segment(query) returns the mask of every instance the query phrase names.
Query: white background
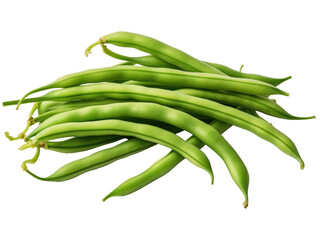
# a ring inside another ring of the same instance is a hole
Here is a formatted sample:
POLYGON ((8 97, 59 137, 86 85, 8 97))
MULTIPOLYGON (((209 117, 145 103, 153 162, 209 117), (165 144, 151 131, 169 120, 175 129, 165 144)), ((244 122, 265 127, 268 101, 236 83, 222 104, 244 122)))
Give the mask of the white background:
MULTIPOLYGON (((103 204, 101 199, 124 180, 141 172, 169 151, 163 147, 158 147, 120 161, 101 169, 87 173, 70 181, 57 183, 42 182, 31 177, 20 169, 21 162, 34 154, 34 149, 22 151, 16 150, 23 142, 9 142, 4 137, 0 138, 1 156, 0 179, 0 239, 196 239, 319 239, 320 193, 319 120, 291 121, 265 117, 289 136, 296 144, 306 164, 305 170, 301 171, 297 162, 284 154, 272 145, 246 131, 233 127, 224 135, 246 163, 250 174, 250 206, 246 209, 242 208, 243 197, 231 179, 221 160, 207 148, 203 149, 211 160, 215 176, 215 184, 211 187, 208 175, 185 160, 166 176, 137 192, 125 197, 112 198, 103 204)), ((87 69, 108 66, 119 62, 102 54, 98 46, 89 58, 84 57, 84 49, 102 35, 122 30, 135 32, 151 36, 177 47, 200 59, 224 64, 237 69, 244 63, 244 72, 253 72, 276 77, 293 76, 291 80, 282 84, 280 88, 291 93, 290 97, 276 96, 277 102, 293 114, 301 116, 319 115, 319 82, 320 44, 319 29, 320 17, 317 1, 180 1, 52 1, 2 1, 0 5, 1 36, 0 41, 1 80, 0 101, 19 99, 26 91, 50 82, 63 75, 87 69)), ((42 150, 39 162, 28 168, 41 176, 47 176, 65 163, 90 154, 86 153, 68 155, 42 150)), ((9 131, 14 135, 23 129, 31 105, 27 104, 17 111, 12 107, 0 108, 0 132, 9 131)), ((123 49, 124 53, 134 53, 123 49)))

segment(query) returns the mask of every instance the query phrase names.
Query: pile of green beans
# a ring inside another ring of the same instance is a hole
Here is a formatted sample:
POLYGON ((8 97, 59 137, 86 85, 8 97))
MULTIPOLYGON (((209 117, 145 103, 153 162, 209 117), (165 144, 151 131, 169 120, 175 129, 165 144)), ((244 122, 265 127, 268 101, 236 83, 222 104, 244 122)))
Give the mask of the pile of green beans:
POLYGON ((131 32, 116 32, 102 37, 86 49, 85 53, 87 57, 93 47, 100 45, 106 55, 122 61, 114 66, 68 74, 50 83, 29 91, 19 100, 3 102, 3 106, 17 105, 17 110, 21 104, 34 103, 28 118, 26 127, 17 137, 13 137, 6 131, 5 136, 10 140, 24 139, 26 143, 18 149, 37 148, 34 158, 22 162, 22 169, 38 180, 59 182, 72 179, 84 173, 107 165, 115 161, 148 149, 158 143, 171 149, 169 153, 140 174, 125 181, 106 196, 103 201, 111 197, 128 195, 140 189, 169 172, 184 159, 208 172, 213 183, 214 177, 210 161, 200 149, 205 145, 212 149, 224 162, 232 178, 245 197, 243 207, 248 207, 249 173, 242 159, 221 134, 234 125, 249 131, 272 144, 285 153, 298 161, 301 169, 305 168, 304 163, 294 143, 291 139, 260 116, 258 112, 279 118, 290 120, 311 119, 316 117, 301 117, 290 114, 268 96, 278 94, 286 96, 290 95, 276 86, 292 77, 275 78, 234 70, 224 65, 200 60, 180 50, 153 38, 131 32), (66 164, 47 177, 41 177, 29 170, 27 164, 34 164, 39 157, 41 148, 63 153, 83 152, 98 147, 104 148, 92 154, 66 164), (134 48, 148 54, 140 57, 130 57, 116 53, 108 48, 109 45, 134 48), (182 131, 187 131, 193 135, 185 141, 176 134, 182 131), (40 97, 32 98, 28 96, 46 90, 51 90, 40 97), (30 127, 35 124, 39 125, 27 134, 30 127), (121 141, 110 148, 106 145, 121 141), (38 116, 33 116, 37 110, 38 116))

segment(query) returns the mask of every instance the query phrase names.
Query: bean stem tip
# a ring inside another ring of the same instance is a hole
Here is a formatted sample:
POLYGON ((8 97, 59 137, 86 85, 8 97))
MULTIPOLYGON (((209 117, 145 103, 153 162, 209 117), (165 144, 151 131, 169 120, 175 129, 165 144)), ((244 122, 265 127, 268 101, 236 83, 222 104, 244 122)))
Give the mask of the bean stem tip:
POLYGON ((300 164, 300 169, 303 170, 305 166, 305 165, 303 161, 301 161, 300 164))
POLYGON ((101 43, 101 39, 100 41, 101 37, 99 40, 92 44, 88 47, 87 48, 85 51, 85 56, 88 57, 91 52, 91 49, 95 46, 100 44, 101 43))
POLYGON ((109 194, 101 200, 104 202, 109 198, 112 196, 109 194))
POLYGON ((34 147, 32 144, 31 140, 29 141, 25 144, 20 147, 19 150, 24 150, 31 147, 31 148, 34 147))

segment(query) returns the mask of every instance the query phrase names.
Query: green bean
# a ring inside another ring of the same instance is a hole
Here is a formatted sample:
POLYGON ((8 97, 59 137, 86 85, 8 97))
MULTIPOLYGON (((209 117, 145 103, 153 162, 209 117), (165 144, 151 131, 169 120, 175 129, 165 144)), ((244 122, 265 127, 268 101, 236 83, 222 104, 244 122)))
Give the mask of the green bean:
POLYGON ((207 171, 210 175, 213 183, 213 175, 210 163, 206 155, 197 148, 191 144, 186 143, 183 139, 172 133, 161 128, 149 125, 119 120, 99 120, 101 121, 68 123, 59 124, 45 129, 38 134, 26 144, 20 148, 22 150, 29 147, 34 147, 43 142, 59 138, 74 136, 74 137, 91 136, 111 135, 130 136, 141 138, 141 139, 157 143, 170 148, 178 152, 195 165, 207 171))
POLYGON ((125 117, 130 117, 154 120, 164 122, 190 132, 219 155, 224 161, 232 177, 238 186, 243 190, 245 195, 247 194, 248 183, 249 176, 246 167, 236 152, 226 140, 215 129, 198 119, 193 117, 186 113, 154 103, 132 103, 119 103, 97 106, 92 106, 63 113, 58 114, 46 120, 36 129, 25 138, 27 140, 44 130, 52 126, 69 122, 74 122, 93 121, 105 119, 117 119, 125 117))
POLYGON ((112 83, 103 83, 99 84, 81 86, 52 91, 39 98, 35 98, 31 101, 57 100, 67 98, 76 98, 89 97, 93 98, 98 97, 103 97, 119 99, 133 99, 138 101, 153 102, 168 106, 182 109, 229 123, 252 132, 261 138, 273 144, 285 153, 294 158, 300 163, 300 167, 303 168, 304 164, 295 145, 288 137, 265 121, 249 114, 234 108, 222 105, 212 101, 176 92, 160 89, 129 85, 112 83))
POLYGON ((49 111, 50 111, 51 107, 56 105, 57 103, 58 102, 50 101, 42 101, 44 102, 40 102, 38 108, 38 115, 40 115, 45 113, 49 111))
POLYGON ((75 161, 73 161, 65 165, 60 168, 55 172, 49 176, 44 178, 38 176, 26 169, 26 173, 27 172, 34 177, 40 180, 47 181, 55 181, 57 182, 69 180, 78 176, 84 173, 107 165, 115 161, 126 157, 136 153, 142 151, 155 145, 155 143, 136 138, 132 138, 113 147, 99 151, 91 155, 75 161))
POLYGON ((153 67, 158 67, 176 69, 182 69, 174 65, 169 63, 165 61, 160 58, 150 55, 139 57, 130 57, 122 55, 119 54, 114 52, 107 48, 104 44, 100 44, 103 50, 103 52, 111 57, 115 58, 120 60, 127 61, 130 63, 138 64, 142 66, 153 67))
POLYGON ((109 135, 105 135, 107 136, 96 136, 80 137, 76 137, 62 141, 55 142, 51 141, 46 142, 46 148, 57 152, 66 153, 72 153, 84 151, 88 150, 108 144, 109 144, 120 140, 124 138, 121 136, 109 135))
POLYGON ((55 105, 50 107, 49 110, 54 110, 70 108, 71 109, 83 108, 84 107, 96 105, 102 105, 114 103, 123 102, 126 100, 109 99, 107 98, 100 98, 102 99, 97 99, 81 100, 79 102, 79 100, 67 102, 59 103, 57 101, 55 105))
POLYGON ((292 115, 286 111, 280 106, 275 102, 271 100, 266 97, 249 95, 237 93, 233 93, 214 91, 207 91, 195 89, 177 89, 176 91, 189 95, 197 97, 212 100, 221 103, 233 106, 239 106, 244 108, 253 110, 257 111, 276 117, 280 118, 293 120, 304 119, 312 119, 316 116, 300 117, 292 115))
MULTIPOLYGON (((118 196, 124 196, 132 193, 140 189, 166 174, 170 171, 184 159, 181 155, 173 151, 172 151, 164 157, 157 161, 150 167, 142 173, 134 177, 127 180, 121 184, 115 189, 102 199, 104 201, 111 197, 118 196)), ((213 121, 210 125, 222 134, 225 131, 231 126, 229 124, 218 121, 213 121)), ((196 137, 192 136, 186 141, 194 145, 199 148, 203 147, 205 145, 200 141, 196 137)), ((248 202, 248 196, 246 196, 243 206, 247 208, 248 202)))
POLYGON ((32 125, 38 122, 40 123, 53 116, 62 112, 64 112, 69 111, 75 109, 73 108, 60 108, 62 109, 57 109, 49 111, 39 115, 38 116, 33 118, 33 122, 32 125))
POLYGON ((40 115, 44 114, 53 110, 62 109, 74 109, 86 106, 97 105, 107 104, 112 103, 119 102, 119 100, 113 99, 108 99, 104 98, 102 99, 98 99, 83 101, 79 101, 75 100, 64 102, 48 101, 44 101, 39 104, 38 113, 38 115, 40 115))
POLYGON ((34 118, 33 119, 33 124, 37 122, 42 122, 51 117, 59 113, 60 113, 77 109, 83 108, 88 106, 92 106, 109 104, 114 103, 123 102, 124 100, 123 101, 115 99, 103 99, 79 101, 64 102, 62 103, 56 102, 52 102, 51 106, 47 109, 45 113, 41 114, 34 118))
POLYGON ((149 87, 155 88, 159 88, 169 90, 176 90, 180 88, 179 86, 169 86, 167 85, 154 82, 142 82, 130 80, 129 81, 125 81, 121 83, 123 84, 132 85, 137 85, 149 87))
POLYGON ((150 81, 173 86, 197 88, 203 89, 226 90, 243 93, 254 95, 267 95, 276 94, 287 95, 289 94, 269 84, 262 82, 250 79, 235 78, 209 73, 187 72, 179 70, 173 69, 132 66, 118 66, 114 67, 110 67, 98 69, 93 69, 71 74, 64 76, 49 84, 33 90, 24 95, 18 104, 17 109, 26 97, 33 93, 54 88, 66 88, 83 84, 89 83, 110 82, 122 80, 150 81))
POLYGON ((126 47, 131 47, 151 54, 164 60, 169 63, 179 67, 184 70, 192 72, 203 72, 214 73, 224 75, 223 73, 213 67, 206 64, 180 50, 170 46, 164 43, 153 38, 149 37, 139 34, 127 32, 117 32, 101 37, 98 41, 92 44, 86 49, 85 54, 87 57, 92 48, 97 45, 109 43, 117 46, 126 47))
POLYGON ((39 122, 40 123, 47 119, 48 118, 59 113, 68 111, 87 106, 106 104, 120 102, 124 102, 119 100, 113 99, 107 99, 103 98, 105 99, 99 99, 83 101, 79 101, 63 102, 63 103, 51 101, 47 101, 36 103, 33 107, 29 115, 25 129, 16 137, 14 137, 10 136, 9 132, 5 132, 5 136, 11 141, 20 139, 24 139, 26 135, 26 133, 30 127, 31 126, 39 122), (32 116, 36 109, 38 109, 38 113, 39 113, 37 117, 32 116))
MULTIPOLYGON (((146 141, 136 138, 129 138, 129 139, 113 147, 109 148, 103 150, 78 160, 69 163, 63 166, 49 176, 45 178, 40 177, 31 172, 27 170, 26 171, 38 179, 45 181, 64 181, 69 180, 82 174, 89 171, 102 167, 111 163, 117 160, 124 158, 128 156, 142 151, 155 145, 155 143, 146 141)), ((58 148, 61 152, 65 151, 69 153, 70 149, 82 150, 89 146, 93 146, 101 141, 110 140, 115 137, 120 137, 118 136, 106 135, 108 136, 99 136, 77 137, 63 141, 57 142, 46 142, 47 147, 50 149, 50 145, 58 148)), ((163 127, 170 132, 177 133, 182 130, 169 125, 163 127)))
MULTIPOLYGON (((125 138, 121 136, 111 135, 107 135, 105 136, 95 136, 77 137, 73 137, 73 138, 61 141, 49 141, 43 146, 47 149, 59 152, 66 153, 73 153, 77 152, 86 151, 98 147, 118 141, 125 138)), ((121 120, 126 120, 133 121, 139 123, 151 124, 155 126, 160 127, 168 131, 175 133, 179 132, 182 130, 167 124, 159 124, 158 122, 154 122, 150 121, 133 118, 121 118, 121 120)), ((207 121, 209 120, 204 120, 207 121)))
MULTIPOLYGON (((180 68, 165 61, 155 56, 151 55, 144 56, 140 57, 130 57, 118 54, 108 49, 105 45, 101 44, 103 51, 108 55, 114 58, 122 60, 131 62, 130 64, 138 64, 143 66, 152 67, 160 67, 176 69, 180 69, 180 68)), ((292 78, 290 76, 283 78, 276 78, 268 77, 256 74, 246 73, 241 71, 237 71, 226 66, 221 64, 214 63, 203 61, 203 62, 214 67, 226 75, 232 77, 252 79, 257 80, 268 83, 272 85, 278 85, 287 80, 292 78)))
POLYGON ((231 106, 238 106, 258 111, 275 117, 292 120, 311 119, 315 118, 315 116, 301 117, 295 116, 289 113, 280 106, 274 101, 262 96, 258 96, 236 93, 225 92, 221 91, 213 91, 215 90, 208 91, 197 89, 181 89, 172 87, 168 87, 160 84, 151 82, 146 82, 128 81, 123 83, 126 84, 160 88, 170 90, 175 90, 183 93, 189 95, 207 99, 231 106))
POLYGON ((207 64, 212 66, 228 75, 228 76, 240 78, 245 78, 258 80, 264 82, 266 82, 273 85, 278 85, 287 80, 291 79, 293 77, 289 76, 284 78, 274 78, 261 75, 257 74, 249 73, 245 73, 241 71, 237 71, 226 66, 221 64, 216 63, 206 62, 207 64))

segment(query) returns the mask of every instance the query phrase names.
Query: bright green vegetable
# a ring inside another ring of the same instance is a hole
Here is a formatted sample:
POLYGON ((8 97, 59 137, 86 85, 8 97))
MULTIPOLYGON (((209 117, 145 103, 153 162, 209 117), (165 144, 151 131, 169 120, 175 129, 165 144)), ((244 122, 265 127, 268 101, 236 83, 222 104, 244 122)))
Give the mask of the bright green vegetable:
POLYGON ((250 131, 273 144, 285 153, 294 158, 300 163, 300 167, 303 168, 304 164, 294 143, 289 138, 267 122, 261 119, 234 108, 225 106, 212 101, 187 95, 181 93, 160 89, 149 88, 138 86, 110 83, 100 83, 102 84, 97 84, 74 87, 52 91, 39 98, 34 98, 33 101, 52 100, 56 100, 68 98, 82 98, 105 97, 119 99, 133 99, 139 101, 153 102, 172 107, 182 109, 229 123, 229 124, 237 126, 250 131))
POLYGON ((213 175, 210 163, 206 156, 197 148, 191 144, 187 143, 175 134, 157 127, 149 125, 119 120, 100 120, 102 121, 67 123, 59 124, 45 129, 38 134, 26 144, 20 148, 22 150, 29 147, 35 147, 48 141, 66 137, 76 137, 93 136, 110 135, 131 136, 143 139, 148 141, 157 143, 170 148, 178 152, 192 163, 197 166, 207 171, 210 175, 213 183, 213 175))
POLYGON ((142 51, 149 53, 154 56, 158 57, 171 64, 177 66, 186 71, 197 72, 201 72, 214 73, 224 75, 223 73, 211 66, 207 64, 202 62, 186 53, 176 48, 170 46, 160 41, 150 37, 139 34, 127 32, 116 32, 111 34, 101 37, 98 41, 92 44, 86 49, 85 54, 87 57, 92 48, 97 45, 102 44, 113 44, 117 46, 135 48, 142 51))
POLYGON ((63 123, 72 122, 95 121, 105 119, 118 119, 123 117, 149 119, 164 122, 191 133, 218 154, 224 161, 232 177, 238 186, 246 191, 247 183, 244 187, 240 184, 244 182, 248 183, 249 175, 244 164, 236 152, 227 141, 223 138, 219 132, 212 127, 186 113, 154 103, 146 103, 128 102, 126 103, 118 103, 96 106, 92 106, 63 113, 58 114, 48 119, 39 125, 40 126, 25 138, 27 140, 34 136, 36 136, 46 129, 63 123))
MULTIPOLYGON (((143 66, 152 67, 157 67, 177 69, 182 69, 177 66, 169 63, 155 56, 151 55, 144 56, 140 57, 130 57, 118 54, 112 51, 102 44, 101 45, 104 52, 108 55, 112 57, 120 60, 129 61, 129 62, 125 64, 132 64, 130 65, 138 64, 143 66)), ((287 80, 292 78, 290 76, 283 78, 276 78, 268 77, 256 74, 246 73, 241 71, 237 71, 226 66, 221 64, 207 62, 203 61, 205 63, 213 67, 218 70, 222 73, 231 77, 251 79, 257 80, 268 83, 272 85, 278 85, 287 80)))
POLYGON ((269 84, 251 79, 236 78, 209 73, 187 72, 175 69, 142 67, 134 66, 117 66, 98 69, 93 69, 71 74, 64 76, 49 84, 33 90, 24 95, 18 104, 17 109, 26 97, 33 93, 55 88, 66 88, 80 85, 90 83, 108 82, 134 80, 139 81, 154 82, 173 86, 197 88, 201 89, 226 90, 255 95, 267 95, 276 94, 287 95, 289 94, 269 84))

